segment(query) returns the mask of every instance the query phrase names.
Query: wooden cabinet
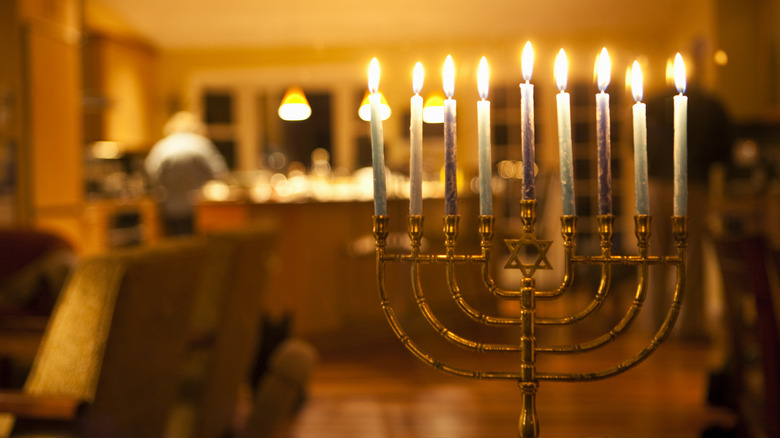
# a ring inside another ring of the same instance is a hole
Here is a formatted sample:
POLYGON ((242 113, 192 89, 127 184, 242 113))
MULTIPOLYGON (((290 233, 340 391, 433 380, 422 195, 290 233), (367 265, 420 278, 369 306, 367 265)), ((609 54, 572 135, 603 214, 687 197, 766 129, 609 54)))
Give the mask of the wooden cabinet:
POLYGON ((17 1, 17 23, 22 30, 21 57, 17 60, 27 75, 19 123, 26 128, 18 149, 17 166, 19 177, 17 192, 20 202, 18 223, 55 230, 77 244, 82 237, 81 215, 84 201, 83 178, 83 150, 81 120, 81 92, 80 1, 17 1))
POLYGON ((163 105, 158 100, 156 92, 156 76, 157 54, 151 45, 129 36, 118 36, 97 32, 89 32, 84 50, 86 107, 85 112, 85 142, 88 144, 95 141, 111 141, 118 142, 123 152, 146 152, 162 135, 163 105))

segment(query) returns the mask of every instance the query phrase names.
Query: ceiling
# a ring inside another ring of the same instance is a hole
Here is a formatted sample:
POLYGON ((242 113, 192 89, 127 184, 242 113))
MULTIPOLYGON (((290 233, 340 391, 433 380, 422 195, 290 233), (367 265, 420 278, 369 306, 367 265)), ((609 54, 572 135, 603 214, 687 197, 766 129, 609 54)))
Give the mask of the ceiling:
POLYGON ((86 0, 112 12, 117 18, 160 47, 167 49, 218 47, 346 47, 367 44, 379 45, 396 44, 407 45, 422 42, 442 42, 471 39, 528 38, 560 32, 603 32, 605 28, 657 31, 666 27, 679 16, 680 0, 658 0, 643 2, 619 0, 485 0, 393 0, 377 1, 355 0, 143 0, 86 0))

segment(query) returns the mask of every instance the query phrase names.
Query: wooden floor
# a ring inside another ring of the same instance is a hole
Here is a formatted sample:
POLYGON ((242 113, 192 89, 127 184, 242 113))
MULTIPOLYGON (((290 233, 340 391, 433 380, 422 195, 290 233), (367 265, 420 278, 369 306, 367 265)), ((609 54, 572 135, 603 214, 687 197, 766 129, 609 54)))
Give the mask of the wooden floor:
MULTIPOLYGON (((480 381, 448 376, 423 364, 396 342, 381 342, 371 347, 324 351, 312 382, 308 399, 291 428, 290 438, 449 438, 516 437, 521 392, 513 381, 480 381)), ((702 430, 716 423, 726 423, 730 420, 725 413, 705 406, 707 375, 710 370, 710 351, 707 345, 670 339, 649 359, 625 373, 607 380, 583 383, 540 382, 537 405, 542 437, 572 437, 691 438, 701 436, 702 430)), ((631 338, 596 354, 590 353, 573 357, 539 357, 539 369, 598 371, 634 354, 646 340, 631 338)), ((466 359, 466 365, 491 369, 500 367, 515 359, 505 356, 466 359)), ((463 353, 443 353, 454 359, 463 353)))

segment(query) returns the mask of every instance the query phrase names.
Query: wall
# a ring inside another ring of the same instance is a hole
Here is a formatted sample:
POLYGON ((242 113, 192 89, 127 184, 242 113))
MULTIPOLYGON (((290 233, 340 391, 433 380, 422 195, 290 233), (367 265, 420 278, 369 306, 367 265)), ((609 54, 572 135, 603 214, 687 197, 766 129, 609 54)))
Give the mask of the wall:
MULTIPOLYGON (((485 41, 465 41, 448 43, 350 48, 293 48, 268 50, 254 49, 170 50, 161 52, 161 90, 167 101, 176 101, 182 107, 197 107, 193 93, 198 83, 218 81, 220 77, 258 84, 268 89, 281 90, 292 84, 315 88, 359 90, 365 88, 368 61, 374 56, 378 58, 382 69, 380 87, 397 115, 408 107, 411 94, 411 72, 415 62, 422 61, 426 69, 426 79, 423 94, 433 90, 441 90, 441 67, 447 54, 452 54, 457 68, 455 98, 458 102, 459 148, 462 163, 468 170, 476 167, 476 71, 480 56, 486 56, 490 64, 492 83, 520 83, 520 55, 525 39, 519 37, 511 40, 485 41)), ((595 32, 531 36, 537 54, 534 77, 537 93, 548 93, 551 98, 557 90, 553 82, 552 67, 556 53, 563 45, 569 55, 572 79, 590 80, 596 55, 605 43, 613 58, 613 82, 609 92, 624 92, 623 76, 626 68, 636 57, 644 62, 647 94, 661 89, 664 85, 665 61, 679 51, 686 53, 694 36, 712 39, 710 2, 700 1, 704 6, 685 15, 691 20, 684 26, 671 25, 656 32, 632 33, 631 29, 618 28, 595 32)), ((402 136, 401 117, 392 117, 384 123, 389 165, 400 168, 408 157, 402 136)), ((549 106, 538 109, 547 126, 554 126, 555 108, 549 106)), ((547 129, 537 141, 541 144, 556 145, 555 130, 547 129)), ((557 160, 548 147, 540 151, 540 160, 557 160)), ((337 143, 337 148, 350 148, 352 144, 337 143)), ((336 132, 350 129, 337 126, 336 132)))
POLYGON ((738 2, 718 0, 717 28, 720 47, 728 54, 728 64, 718 68, 716 91, 726 103, 735 119, 742 122, 759 121, 780 121, 780 0, 753 0, 738 2))

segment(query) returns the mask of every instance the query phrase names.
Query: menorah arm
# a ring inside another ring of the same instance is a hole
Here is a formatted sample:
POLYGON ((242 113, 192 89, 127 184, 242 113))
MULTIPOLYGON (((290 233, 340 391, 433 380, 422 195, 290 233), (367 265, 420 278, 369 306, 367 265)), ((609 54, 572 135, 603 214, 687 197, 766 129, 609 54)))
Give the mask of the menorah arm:
POLYGON ((535 321, 536 325, 566 325, 575 323, 582 320, 600 308, 604 302, 609 292, 611 285, 612 271, 611 264, 606 262, 601 264, 601 279, 596 293, 591 302, 581 311, 574 315, 563 317, 537 317, 535 321))
MULTIPOLYGON (((396 316, 385 287, 384 250, 384 239, 378 238, 377 243, 377 255, 376 259, 378 288, 380 297, 380 303, 386 318, 394 334, 411 353, 423 362, 445 373, 456 376, 478 379, 493 379, 518 380, 523 376, 520 372, 490 371, 476 371, 450 365, 435 359, 410 338, 401 325, 396 316)), ((423 302, 422 306, 427 310, 422 313, 427 317, 431 317, 435 320, 421 293, 421 287, 416 289, 415 294, 419 292, 422 299, 418 299, 418 303, 423 302)), ((380 221, 380 226, 375 225, 375 232, 380 238, 385 228, 386 222, 375 220, 375 224, 380 221)), ((487 349, 479 350, 481 344, 468 342, 466 343, 479 351, 490 351, 487 349)), ((450 340, 463 339, 454 336, 451 332, 447 331, 451 335, 450 340)), ((414 284, 419 285, 419 276, 415 275, 414 284)), ((440 326, 442 325, 435 321, 440 326)))
POLYGON ((639 270, 638 274, 639 280, 634 300, 624 316, 609 332, 595 339, 575 345, 551 346, 541 346, 536 348, 536 352, 557 353, 574 353, 592 350, 608 343, 612 341, 621 335, 628 329, 635 319, 639 312, 645 300, 647 291, 648 267, 648 263, 643 263, 639 265, 639 270))
POLYGON ((563 381, 590 381, 604 379, 616 375, 634 367, 645 359, 651 354, 667 339, 673 328, 679 314, 684 295, 686 280, 685 265, 688 219, 684 216, 672 216, 673 233, 676 243, 677 255, 664 258, 664 262, 676 266, 676 278, 673 299, 664 321, 648 345, 637 354, 614 367, 597 372, 587 373, 536 373, 538 380, 563 381))
MULTIPOLYGON (((522 318, 516 317, 498 317, 490 316, 479 311, 469 304, 465 299, 461 293, 456 279, 455 272, 454 263, 450 262, 446 264, 447 284, 454 301, 460 310, 473 320, 488 326, 518 326, 522 324, 522 318)), ((483 266, 483 271, 488 269, 486 262, 483 266)), ((495 290, 490 291, 495 293, 495 290)))
MULTIPOLYGON (((436 317, 428 304, 423 292, 420 277, 420 263, 412 262, 411 270, 412 274, 412 287, 416 302, 421 313, 426 321, 443 337, 454 344, 472 351, 483 352, 516 352, 521 350, 520 346, 507 344, 489 344, 469 340, 454 333, 443 325, 436 317)), ((459 306, 470 316, 487 324, 497 325, 502 324, 518 324, 520 319, 496 318, 481 314, 467 304, 461 295, 454 278, 452 262, 447 264, 448 283, 452 294, 459 306)))
POLYGON ((571 289, 574 279, 574 268, 573 270, 575 256, 574 254, 576 243, 576 227, 577 217, 572 215, 563 215, 561 218, 561 234, 563 238, 564 252, 564 269, 563 278, 560 286, 554 290, 548 291, 536 291, 536 298, 545 299, 553 299, 561 296, 566 291, 571 289))

